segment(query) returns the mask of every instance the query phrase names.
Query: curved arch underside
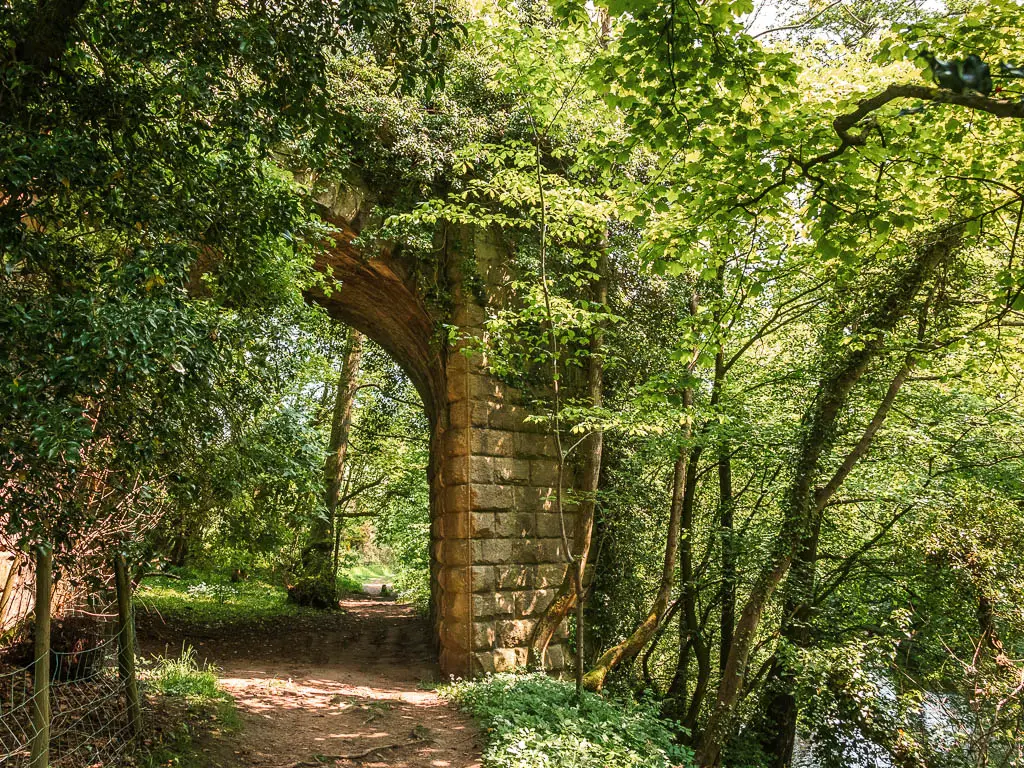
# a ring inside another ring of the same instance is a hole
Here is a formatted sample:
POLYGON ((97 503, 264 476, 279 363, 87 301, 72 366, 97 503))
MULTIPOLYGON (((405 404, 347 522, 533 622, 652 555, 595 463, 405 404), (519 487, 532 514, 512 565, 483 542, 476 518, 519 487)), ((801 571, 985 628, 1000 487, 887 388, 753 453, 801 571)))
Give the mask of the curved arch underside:
POLYGON ((386 249, 369 258, 352 243, 358 234, 349 226, 335 223, 335 245, 317 258, 316 268, 334 283, 329 289, 317 288, 308 292, 311 299, 325 308, 329 315, 361 332, 378 344, 405 370, 422 398, 428 417, 432 423, 443 414, 445 387, 441 346, 436 343, 434 322, 405 267, 386 249))

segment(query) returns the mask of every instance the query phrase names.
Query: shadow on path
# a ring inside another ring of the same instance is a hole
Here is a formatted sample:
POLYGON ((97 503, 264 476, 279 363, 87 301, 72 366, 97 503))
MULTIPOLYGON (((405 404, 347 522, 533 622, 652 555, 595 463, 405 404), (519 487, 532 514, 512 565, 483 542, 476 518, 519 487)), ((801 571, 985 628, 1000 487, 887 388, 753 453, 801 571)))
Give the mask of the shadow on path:
POLYGON ((140 632, 143 650, 148 653, 180 648, 183 641, 192 645, 200 656, 219 667, 222 686, 235 698, 242 724, 236 733, 204 738, 200 745, 212 768, 296 768, 307 765, 362 766, 366 768, 480 768, 477 733, 468 718, 452 709, 432 691, 421 687, 439 679, 427 621, 416 615, 411 607, 386 600, 354 597, 342 601, 342 613, 326 613, 314 619, 282 619, 254 627, 229 627, 190 632, 168 625, 149 625, 140 632), (352 760, 321 760, 318 756, 350 755, 352 760), (368 751, 375 747, 395 744, 394 748, 368 751))

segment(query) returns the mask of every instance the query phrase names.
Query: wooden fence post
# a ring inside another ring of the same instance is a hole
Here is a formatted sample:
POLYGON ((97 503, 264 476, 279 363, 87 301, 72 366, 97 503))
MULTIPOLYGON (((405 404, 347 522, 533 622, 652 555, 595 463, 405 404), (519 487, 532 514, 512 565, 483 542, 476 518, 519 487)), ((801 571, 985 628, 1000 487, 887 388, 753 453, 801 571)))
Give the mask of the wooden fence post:
POLYGON ((118 666, 119 676, 124 688, 129 724, 129 730, 133 738, 138 736, 141 726, 141 709, 136 672, 136 655, 134 617, 132 607, 131 587, 124 555, 117 552, 114 561, 119 623, 118 630, 118 666))
POLYGON ((52 548, 47 544, 42 544, 36 550, 36 579, 33 690, 31 713, 33 726, 30 751, 30 768, 48 768, 51 712, 50 699, 50 640, 52 573, 52 548))

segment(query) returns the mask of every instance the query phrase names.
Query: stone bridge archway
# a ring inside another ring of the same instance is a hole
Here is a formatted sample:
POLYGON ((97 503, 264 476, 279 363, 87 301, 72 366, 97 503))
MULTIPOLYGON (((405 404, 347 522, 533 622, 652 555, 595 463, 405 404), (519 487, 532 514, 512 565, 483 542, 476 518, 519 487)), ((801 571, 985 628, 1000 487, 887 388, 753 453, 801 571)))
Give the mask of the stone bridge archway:
MULTIPOLYGON (((335 245, 316 265, 338 283, 337 290, 311 292, 310 298, 323 306, 331 316, 359 330, 382 346, 407 372, 422 397, 432 431, 428 472, 431 510, 431 582, 433 625, 443 675, 472 676, 524 666, 532 627, 562 581, 565 565, 561 522, 552 502, 557 475, 556 446, 541 426, 523 422, 527 414, 517 393, 485 373, 479 361, 449 342, 443 326, 455 326, 461 334, 481 334, 485 315, 480 288, 487 301, 500 302, 507 266, 500 244, 481 230, 451 229, 440 242, 439 259, 451 298, 445 311, 429 307, 405 259, 386 249, 368 255, 355 246, 361 208, 343 195, 331 201, 329 218, 336 231, 335 245), (473 290, 462 271, 467 259, 475 265, 473 290)), ((544 665, 555 673, 565 668, 564 627, 549 646, 544 665)))

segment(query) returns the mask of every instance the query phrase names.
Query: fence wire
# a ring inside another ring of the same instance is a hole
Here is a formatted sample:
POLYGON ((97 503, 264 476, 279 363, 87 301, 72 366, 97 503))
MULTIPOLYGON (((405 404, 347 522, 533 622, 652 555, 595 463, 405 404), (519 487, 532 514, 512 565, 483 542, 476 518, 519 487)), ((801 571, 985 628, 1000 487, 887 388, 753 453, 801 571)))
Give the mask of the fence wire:
MULTIPOLYGON (((121 765, 132 747, 133 724, 130 720, 125 698, 125 685, 118 673, 117 653, 120 636, 116 622, 106 621, 97 625, 94 632, 77 638, 70 648, 53 649, 50 654, 51 673, 50 694, 50 768, 97 768, 121 765)), ((30 762, 31 743, 35 732, 32 715, 38 694, 33 678, 33 664, 6 669, 0 661, 0 767, 27 768, 30 762)))

